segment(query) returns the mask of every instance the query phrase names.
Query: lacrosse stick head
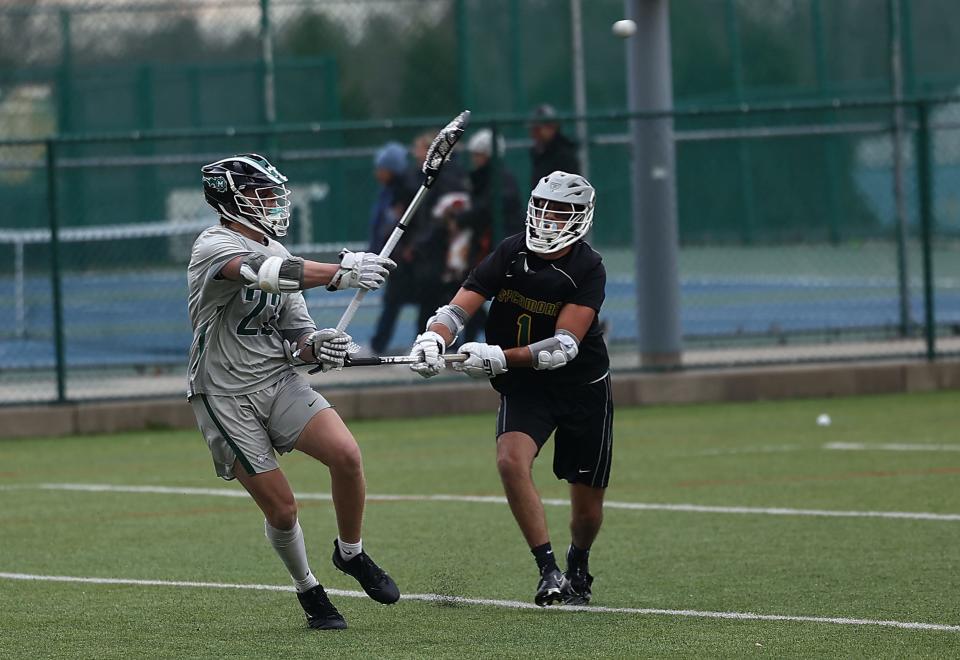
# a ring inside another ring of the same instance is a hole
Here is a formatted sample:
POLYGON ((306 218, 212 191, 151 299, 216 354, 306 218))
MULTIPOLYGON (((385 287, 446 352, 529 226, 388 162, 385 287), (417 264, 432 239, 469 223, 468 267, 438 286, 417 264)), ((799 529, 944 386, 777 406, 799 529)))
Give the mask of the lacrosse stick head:
POLYGON ((464 110, 441 130, 437 134, 427 152, 423 165, 422 170, 426 177, 424 186, 429 188, 435 180, 444 163, 450 156, 454 147, 464 132, 469 121, 470 111, 464 110))

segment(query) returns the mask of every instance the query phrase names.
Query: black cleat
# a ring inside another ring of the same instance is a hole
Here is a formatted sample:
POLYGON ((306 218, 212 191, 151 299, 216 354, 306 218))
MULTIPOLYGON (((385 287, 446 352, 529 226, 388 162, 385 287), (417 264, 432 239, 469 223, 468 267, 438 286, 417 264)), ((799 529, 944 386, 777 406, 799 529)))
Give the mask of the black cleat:
POLYGON ((400 592, 398 587, 391 577, 384 571, 364 552, 348 561, 344 560, 340 554, 337 539, 334 543, 335 548, 332 558, 334 566, 341 571, 355 578, 367 594, 374 600, 383 604, 392 604, 398 601, 400 597, 400 592))
POLYGON ((313 629, 347 629, 347 624, 342 616, 330 601, 322 586, 318 585, 304 592, 298 592, 297 597, 305 613, 309 627, 313 629))
POLYGON ((557 567, 546 571, 542 575, 538 585, 534 600, 536 605, 543 607, 553 604, 560 603, 564 600, 563 588, 564 584, 564 577, 557 567))
POLYGON ((585 568, 569 569, 564 575, 564 596, 563 603, 569 605, 588 605, 592 596, 591 586, 594 579, 585 568))

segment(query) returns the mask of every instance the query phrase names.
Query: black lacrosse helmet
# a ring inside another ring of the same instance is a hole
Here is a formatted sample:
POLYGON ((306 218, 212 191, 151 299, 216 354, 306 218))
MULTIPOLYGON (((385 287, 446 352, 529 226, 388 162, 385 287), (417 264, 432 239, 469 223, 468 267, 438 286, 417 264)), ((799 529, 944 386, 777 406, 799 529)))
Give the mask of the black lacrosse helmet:
POLYGON ((266 158, 257 154, 247 153, 218 160, 201 168, 205 199, 222 217, 275 237, 286 235, 290 217, 290 190, 284 185, 287 180, 266 158))

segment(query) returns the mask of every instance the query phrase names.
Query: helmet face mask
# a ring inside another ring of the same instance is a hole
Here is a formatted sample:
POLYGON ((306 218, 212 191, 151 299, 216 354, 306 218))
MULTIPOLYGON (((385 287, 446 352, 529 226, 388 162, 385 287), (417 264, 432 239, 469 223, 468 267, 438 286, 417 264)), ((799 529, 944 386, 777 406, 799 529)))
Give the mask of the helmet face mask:
POLYGON ((281 237, 286 235, 290 217, 290 191, 284 184, 288 179, 263 157, 256 154, 241 154, 208 164, 202 168, 204 193, 206 200, 222 217, 274 237, 281 237))
POLYGON ((584 237, 591 227, 595 203, 595 190, 583 176, 557 171, 540 180, 533 190, 527 207, 526 228, 526 244, 528 249, 535 253, 547 255, 561 251, 584 237))

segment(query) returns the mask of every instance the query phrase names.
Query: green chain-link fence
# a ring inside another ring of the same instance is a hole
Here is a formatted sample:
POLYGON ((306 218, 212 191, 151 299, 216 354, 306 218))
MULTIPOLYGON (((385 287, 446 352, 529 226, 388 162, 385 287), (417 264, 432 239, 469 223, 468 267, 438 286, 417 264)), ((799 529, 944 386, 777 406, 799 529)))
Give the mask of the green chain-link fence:
MULTIPOLYGON (((491 126, 508 140, 502 167, 516 177, 524 200, 529 189, 527 114, 532 106, 547 101, 560 111, 565 133, 578 139, 600 202, 591 241, 605 255, 610 281, 603 319, 619 368, 636 367, 629 122, 625 114, 624 47, 608 28, 624 12, 621 0, 582 1, 577 24, 572 0, 381 0, 375 1, 200 0, 192 3, 118 2, 32 3, 0 7, 0 190, 3 320, 0 330, 0 402, 180 391, 189 333, 186 320, 184 264, 192 237, 214 220, 199 191, 197 168, 217 157, 250 149, 267 154, 290 176, 297 201, 290 241, 308 256, 327 259, 342 245, 365 246, 369 211, 377 190, 370 158, 389 139, 405 143, 467 106, 475 112, 474 127, 491 126), (582 38, 585 108, 576 108, 574 34, 582 38), (51 216, 59 222, 59 278, 51 272, 51 216)), ((894 23, 901 28, 902 93, 908 98, 953 93, 960 79, 953 46, 960 34, 960 5, 946 0, 673 0, 671 7, 684 364, 699 365, 910 355, 953 351, 952 337, 960 328, 953 242, 960 225, 960 119, 956 102, 905 103, 902 215, 895 194, 894 103, 855 101, 893 95, 891 43, 894 23), (920 238, 926 190, 933 236, 928 260, 920 238), (919 134, 929 136, 929 177, 918 166, 919 134)), ((347 300, 321 291, 308 297, 319 322, 335 321, 347 300)), ((380 308, 373 295, 356 322, 358 340, 368 339, 380 308)), ((413 337, 412 309, 407 309, 393 337, 396 350, 413 337)), ((361 381, 407 377, 399 369, 350 376, 361 381)))

